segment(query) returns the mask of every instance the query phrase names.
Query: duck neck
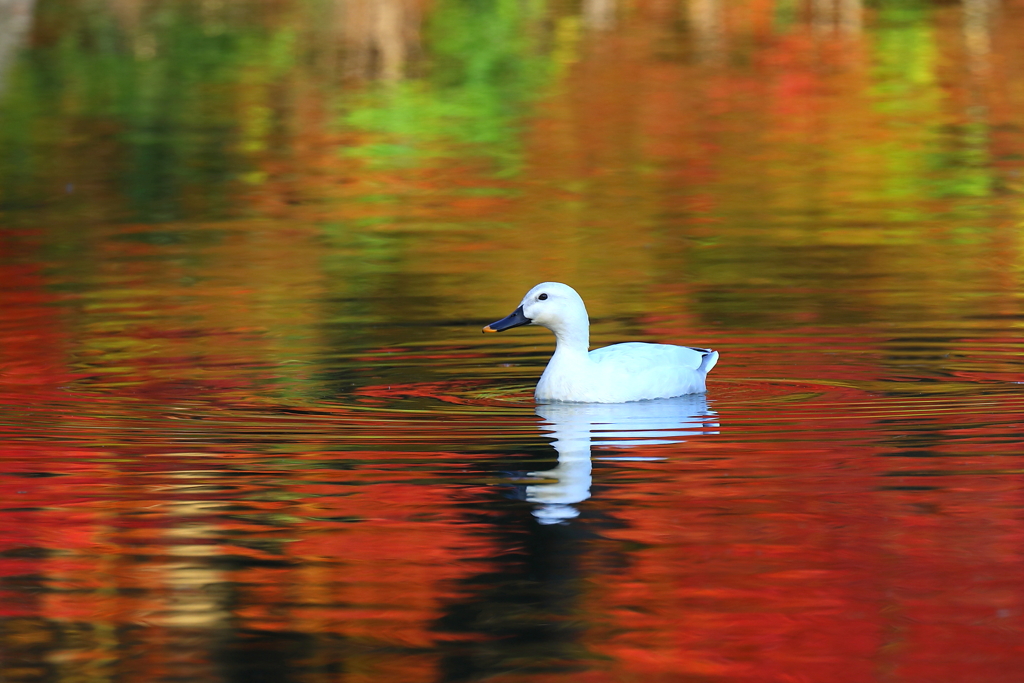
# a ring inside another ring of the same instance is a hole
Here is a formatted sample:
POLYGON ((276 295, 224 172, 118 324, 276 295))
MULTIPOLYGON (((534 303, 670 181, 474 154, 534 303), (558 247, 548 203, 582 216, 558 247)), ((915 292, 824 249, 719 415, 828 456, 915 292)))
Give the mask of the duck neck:
POLYGON ((587 357, 589 350, 589 322, 585 320, 583 325, 568 326, 552 330, 556 337, 556 346, 555 355, 566 357, 587 357))

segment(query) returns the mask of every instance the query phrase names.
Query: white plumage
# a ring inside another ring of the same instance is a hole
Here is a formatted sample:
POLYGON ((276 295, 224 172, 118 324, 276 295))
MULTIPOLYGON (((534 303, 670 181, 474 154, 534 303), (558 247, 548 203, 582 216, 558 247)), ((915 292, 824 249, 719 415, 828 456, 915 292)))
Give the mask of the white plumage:
POLYGON ((706 392, 705 378, 720 356, 716 351, 671 345, 629 342, 589 351, 589 320, 584 302, 575 290, 563 283, 547 282, 533 287, 512 314, 485 327, 483 331, 496 332, 527 324, 542 325, 556 334, 556 349, 536 387, 535 399, 542 402, 619 403, 706 392))

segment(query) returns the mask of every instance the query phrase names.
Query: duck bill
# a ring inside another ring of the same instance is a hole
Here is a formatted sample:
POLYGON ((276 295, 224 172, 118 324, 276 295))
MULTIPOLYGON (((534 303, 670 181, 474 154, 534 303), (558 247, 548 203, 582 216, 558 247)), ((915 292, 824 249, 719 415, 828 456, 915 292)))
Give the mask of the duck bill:
POLYGON ((506 317, 490 324, 483 328, 483 332, 499 332, 525 325, 531 324, 532 321, 525 316, 523 312, 522 306, 519 306, 513 313, 506 317))

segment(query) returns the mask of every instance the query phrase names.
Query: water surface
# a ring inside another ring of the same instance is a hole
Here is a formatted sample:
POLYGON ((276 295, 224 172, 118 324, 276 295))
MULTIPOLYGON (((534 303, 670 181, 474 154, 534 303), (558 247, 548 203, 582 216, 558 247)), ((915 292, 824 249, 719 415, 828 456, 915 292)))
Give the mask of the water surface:
POLYGON ((1019 681, 1022 653, 1024 503, 1021 190, 1024 159, 1024 9, 1019 2, 837 3, 483 2, 81 3, 1 1, 0 74, 0 679, 15 681, 551 681, 1019 681), (536 406, 531 394, 554 341, 544 329, 481 336, 480 326, 508 314, 531 285, 551 279, 572 283, 588 301, 594 345, 637 339, 713 347, 723 354, 704 396, 618 406, 536 406))

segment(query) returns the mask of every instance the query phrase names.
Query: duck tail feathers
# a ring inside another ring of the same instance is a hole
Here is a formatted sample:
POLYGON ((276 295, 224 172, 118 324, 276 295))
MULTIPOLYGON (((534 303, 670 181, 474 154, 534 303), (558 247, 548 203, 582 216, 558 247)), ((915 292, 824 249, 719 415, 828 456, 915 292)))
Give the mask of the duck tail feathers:
POLYGON ((706 375, 715 367, 719 358, 719 354, 717 351, 708 350, 704 355, 701 363, 698 369, 698 371, 706 375))

